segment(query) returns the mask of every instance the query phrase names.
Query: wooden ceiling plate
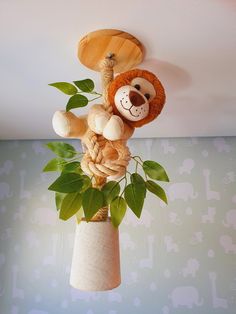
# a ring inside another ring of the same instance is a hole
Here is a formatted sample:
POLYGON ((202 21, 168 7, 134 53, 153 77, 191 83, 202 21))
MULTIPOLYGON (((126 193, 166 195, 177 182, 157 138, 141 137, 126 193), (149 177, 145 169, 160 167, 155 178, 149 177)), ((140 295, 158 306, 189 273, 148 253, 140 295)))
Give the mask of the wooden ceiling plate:
POLYGON ((81 63, 87 67, 91 69, 96 71, 100 71, 99 65, 101 60, 105 58, 109 53, 115 54, 115 58, 117 62, 114 68, 114 72, 123 72, 131 69, 142 62, 144 53, 144 48, 140 41, 130 34, 119 30, 111 29, 105 29, 92 32, 88 34, 80 40, 78 48, 78 57, 81 63))

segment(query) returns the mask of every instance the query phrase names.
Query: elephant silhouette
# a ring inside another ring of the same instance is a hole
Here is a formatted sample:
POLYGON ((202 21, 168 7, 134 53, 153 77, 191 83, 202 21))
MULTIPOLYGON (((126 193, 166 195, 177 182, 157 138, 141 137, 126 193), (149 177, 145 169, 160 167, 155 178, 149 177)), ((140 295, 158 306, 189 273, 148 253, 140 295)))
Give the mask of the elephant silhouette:
POLYGON ((203 299, 199 300, 199 296, 198 291, 195 287, 191 286, 179 286, 174 289, 169 297, 170 297, 174 308, 176 308, 180 306, 184 306, 190 308, 192 308, 194 305, 199 306, 203 305, 203 299))
POLYGON ((194 199, 199 195, 195 192, 194 192, 192 184, 188 182, 184 182, 180 183, 175 183, 170 186, 168 190, 168 194, 171 201, 173 201, 177 199, 181 199, 185 201, 187 201, 190 199, 194 199))
POLYGON ((0 182, 0 200, 4 200, 3 199, 12 197, 13 193, 10 193, 10 188, 9 184, 8 184, 4 182, 0 182))

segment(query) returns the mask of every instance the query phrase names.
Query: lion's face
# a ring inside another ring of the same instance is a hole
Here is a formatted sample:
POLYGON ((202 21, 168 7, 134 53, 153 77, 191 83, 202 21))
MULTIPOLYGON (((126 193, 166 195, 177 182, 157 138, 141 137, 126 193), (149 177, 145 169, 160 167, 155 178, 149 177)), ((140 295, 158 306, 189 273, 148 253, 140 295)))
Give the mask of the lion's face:
POLYGON ((155 75, 147 71, 141 70, 133 70, 121 74, 114 79, 109 88, 109 100, 113 107, 114 113, 120 116, 129 124, 135 127, 141 126, 153 120, 162 110, 165 100, 165 95, 164 90, 160 82, 155 75))

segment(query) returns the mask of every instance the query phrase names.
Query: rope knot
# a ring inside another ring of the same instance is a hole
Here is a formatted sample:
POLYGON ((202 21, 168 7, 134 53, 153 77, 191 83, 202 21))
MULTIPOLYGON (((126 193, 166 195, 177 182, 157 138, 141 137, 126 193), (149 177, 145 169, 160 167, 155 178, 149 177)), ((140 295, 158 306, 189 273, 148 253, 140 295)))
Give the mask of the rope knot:
POLYGON ((109 70, 113 72, 113 69, 116 64, 115 57, 116 56, 112 53, 108 53, 106 57, 100 62, 100 67, 101 71, 109 71, 109 70))

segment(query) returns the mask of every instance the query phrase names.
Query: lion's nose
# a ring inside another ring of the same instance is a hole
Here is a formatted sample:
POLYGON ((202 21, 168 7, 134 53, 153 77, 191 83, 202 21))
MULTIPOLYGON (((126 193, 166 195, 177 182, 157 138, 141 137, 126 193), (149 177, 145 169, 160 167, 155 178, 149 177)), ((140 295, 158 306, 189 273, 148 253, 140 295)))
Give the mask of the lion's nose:
POLYGON ((132 104, 133 105, 136 107, 138 107, 145 103, 145 99, 138 93, 135 91, 130 91, 129 93, 129 97, 130 101, 132 104))

